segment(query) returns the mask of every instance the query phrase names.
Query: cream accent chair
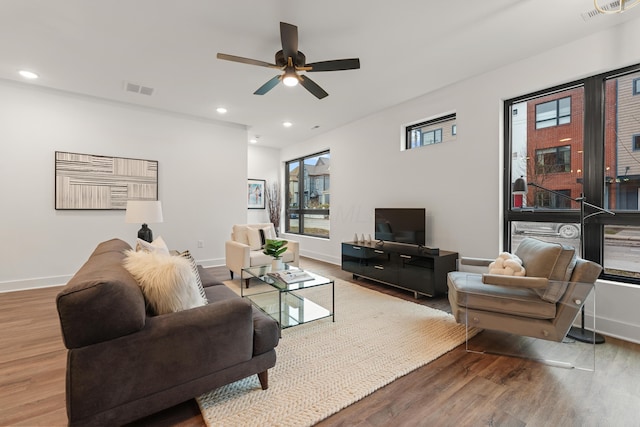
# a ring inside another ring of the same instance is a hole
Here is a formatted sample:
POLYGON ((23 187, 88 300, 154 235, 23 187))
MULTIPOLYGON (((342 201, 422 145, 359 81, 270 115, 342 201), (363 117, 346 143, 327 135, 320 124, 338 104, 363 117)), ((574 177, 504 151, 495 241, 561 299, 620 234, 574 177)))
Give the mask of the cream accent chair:
MULTIPOLYGON (((556 243, 551 243, 532 238, 524 238, 514 253, 521 259, 526 271, 525 277, 488 274, 471 274, 460 271, 448 273, 448 296, 453 314, 459 324, 468 321, 468 327, 501 331, 513 334, 559 342, 564 339, 590 292, 602 269, 601 265, 577 257, 574 248, 556 243)), ((492 260, 469 259, 469 264, 477 266, 482 265, 488 266, 492 260)))
MULTIPOLYGON (((230 272, 231 278, 234 279, 234 273, 241 277, 242 269, 250 267, 266 265, 271 263, 272 257, 264 254, 262 248, 263 244, 260 231, 262 230, 265 239, 276 239, 275 226, 271 223, 259 223, 257 224, 237 224, 233 226, 230 240, 226 241, 225 245, 226 265, 230 272)), ((295 266, 299 266, 299 242, 287 239, 282 240, 288 240, 287 249, 282 258, 284 262, 295 266)), ((246 288, 249 284, 249 279, 246 279, 246 288)))

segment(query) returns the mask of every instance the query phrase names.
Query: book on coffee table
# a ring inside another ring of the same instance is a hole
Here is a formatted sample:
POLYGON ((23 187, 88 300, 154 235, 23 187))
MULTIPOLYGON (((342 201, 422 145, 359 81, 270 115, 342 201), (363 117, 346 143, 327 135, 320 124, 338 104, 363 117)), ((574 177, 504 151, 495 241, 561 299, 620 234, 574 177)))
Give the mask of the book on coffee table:
POLYGON ((288 284, 296 283, 315 279, 313 277, 304 271, 300 270, 293 271, 289 270, 283 271, 271 272, 267 275, 277 280, 288 284))

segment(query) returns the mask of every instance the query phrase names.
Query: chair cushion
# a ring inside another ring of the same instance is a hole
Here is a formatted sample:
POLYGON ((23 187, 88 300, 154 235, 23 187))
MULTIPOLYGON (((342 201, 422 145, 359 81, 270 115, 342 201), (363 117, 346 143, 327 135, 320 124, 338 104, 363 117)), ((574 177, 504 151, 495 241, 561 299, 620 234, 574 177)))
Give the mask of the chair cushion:
POLYGON ((553 281, 548 288, 536 290, 539 297, 549 302, 555 303, 560 300, 566 289, 577 260, 575 248, 557 243, 547 242, 532 238, 524 238, 518 247, 515 254, 522 260, 522 263, 526 270, 526 276, 531 277, 544 277, 553 281))
POLYGON ((553 319, 556 314, 556 305, 541 299, 533 289, 506 287, 482 283, 482 276, 478 274, 471 274, 463 272, 449 272, 448 279, 449 295, 461 306, 472 309, 496 312, 537 319, 553 319))

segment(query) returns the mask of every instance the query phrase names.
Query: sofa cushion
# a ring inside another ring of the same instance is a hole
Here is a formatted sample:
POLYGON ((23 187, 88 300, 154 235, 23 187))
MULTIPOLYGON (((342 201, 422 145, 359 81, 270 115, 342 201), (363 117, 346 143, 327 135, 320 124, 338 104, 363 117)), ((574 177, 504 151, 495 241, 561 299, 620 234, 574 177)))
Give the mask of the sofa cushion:
POLYGON ((566 290, 568 282, 575 267, 577 256, 576 258, 575 248, 557 243, 547 242, 531 238, 524 238, 518 247, 515 254, 522 260, 522 264, 526 269, 526 276, 531 277, 545 277, 552 281, 547 289, 541 289, 536 291, 541 298, 549 302, 556 303, 562 296, 566 290))
POLYGON ((189 260, 179 256, 172 256, 149 252, 128 250, 123 265, 137 281, 150 307, 155 314, 165 314, 205 305, 206 301, 201 296, 196 283, 196 279, 189 260))

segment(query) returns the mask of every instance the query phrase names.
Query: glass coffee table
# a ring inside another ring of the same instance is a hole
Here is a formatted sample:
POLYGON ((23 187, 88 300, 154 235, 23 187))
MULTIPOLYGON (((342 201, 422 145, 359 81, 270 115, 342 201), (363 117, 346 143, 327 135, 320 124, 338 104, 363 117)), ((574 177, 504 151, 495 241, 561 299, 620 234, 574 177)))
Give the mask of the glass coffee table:
MULTIPOLYGON (((241 285, 245 279, 256 278, 261 282, 251 286, 250 290, 241 286, 241 296, 248 299, 257 307, 278 322, 281 329, 287 328, 329 317, 335 322, 335 281, 305 270, 306 275, 303 280, 292 283, 286 283, 273 277, 271 264, 266 266, 254 267, 243 269, 241 276, 241 285), (323 288, 330 288, 331 292, 328 296, 328 289, 323 288)), ((284 270, 280 270, 276 273, 302 273, 303 271, 296 267, 285 264, 284 270)))

